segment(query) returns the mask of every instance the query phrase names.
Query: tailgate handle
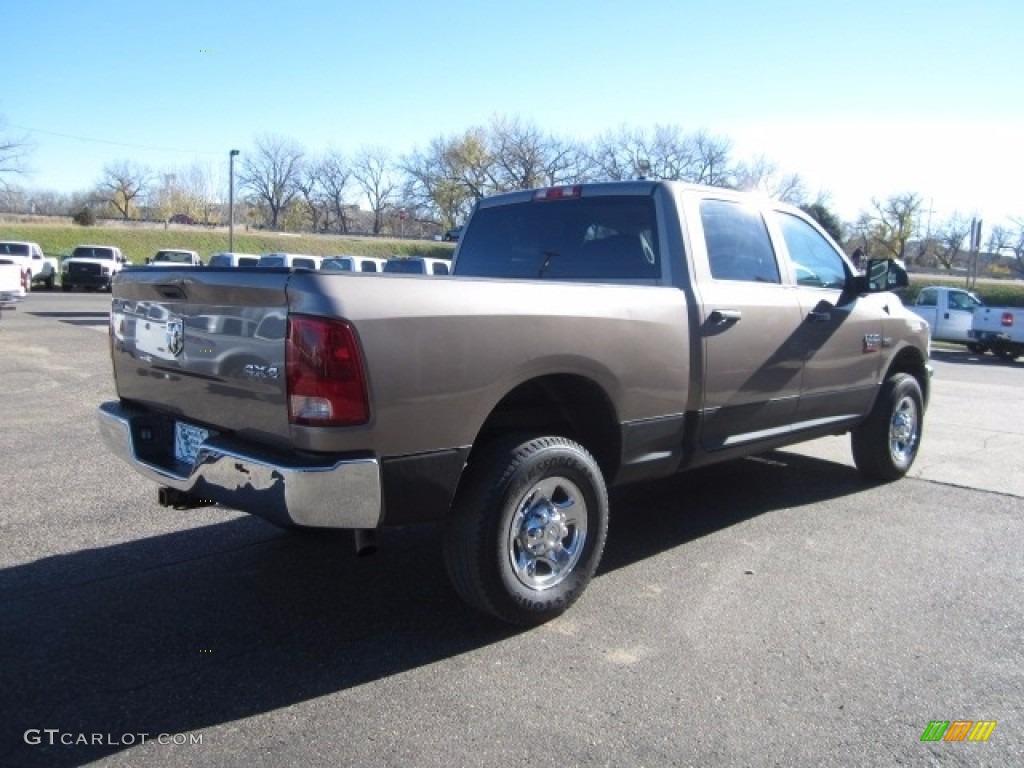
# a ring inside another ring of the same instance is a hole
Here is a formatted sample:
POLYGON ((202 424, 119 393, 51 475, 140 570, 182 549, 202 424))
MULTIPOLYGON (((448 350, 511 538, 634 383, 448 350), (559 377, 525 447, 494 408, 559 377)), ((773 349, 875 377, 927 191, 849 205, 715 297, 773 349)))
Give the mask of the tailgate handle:
POLYGON ((155 287, 158 293, 165 299, 172 299, 185 300, 187 297, 182 287, 172 284, 157 284, 155 287))

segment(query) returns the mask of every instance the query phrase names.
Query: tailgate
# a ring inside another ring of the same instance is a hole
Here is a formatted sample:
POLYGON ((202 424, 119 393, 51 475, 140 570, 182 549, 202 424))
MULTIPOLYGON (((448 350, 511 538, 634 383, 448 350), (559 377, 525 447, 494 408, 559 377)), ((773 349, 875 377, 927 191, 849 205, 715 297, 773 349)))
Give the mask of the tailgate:
POLYGON ((1024 325, 1024 310, 1005 307, 996 307, 981 306, 974 309, 971 330, 991 332, 1005 335, 1015 341, 1024 341, 1024 333, 1021 329, 1024 325))
POLYGON ((287 323, 287 269, 165 269, 127 268, 115 280, 111 312, 112 356, 118 396, 166 414, 171 429, 174 421, 232 433, 266 443, 287 446, 289 442, 285 365, 285 338, 287 323))

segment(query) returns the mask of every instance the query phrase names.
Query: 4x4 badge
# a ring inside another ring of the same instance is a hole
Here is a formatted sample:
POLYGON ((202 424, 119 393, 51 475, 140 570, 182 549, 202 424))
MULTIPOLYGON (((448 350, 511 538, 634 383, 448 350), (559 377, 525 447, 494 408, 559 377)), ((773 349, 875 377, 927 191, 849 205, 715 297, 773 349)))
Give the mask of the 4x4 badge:
POLYGON ((167 351, 176 358, 183 352, 184 344, 183 321, 179 318, 169 320, 166 324, 166 341, 167 351))

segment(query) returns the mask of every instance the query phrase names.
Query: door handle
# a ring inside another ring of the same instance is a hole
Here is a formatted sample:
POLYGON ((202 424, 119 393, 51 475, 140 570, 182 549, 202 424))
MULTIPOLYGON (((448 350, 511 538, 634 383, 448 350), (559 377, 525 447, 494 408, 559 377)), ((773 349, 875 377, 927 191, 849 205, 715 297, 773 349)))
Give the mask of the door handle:
POLYGON ((740 310, 734 309, 716 309, 709 314, 708 319, 712 324, 718 325, 737 322, 742 319, 742 314, 740 310))

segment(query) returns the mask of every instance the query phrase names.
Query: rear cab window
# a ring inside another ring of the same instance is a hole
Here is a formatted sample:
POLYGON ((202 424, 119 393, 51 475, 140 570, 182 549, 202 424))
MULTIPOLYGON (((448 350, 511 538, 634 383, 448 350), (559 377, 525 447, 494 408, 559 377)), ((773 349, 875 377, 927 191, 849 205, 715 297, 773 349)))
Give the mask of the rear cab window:
POLYGON ((658 239, 654 198, 650 195, 599 195, 552 199, 533 199, 477 209, 461 238, 456 258, 455 274, 462 276, 563 280, 655 280, 661 277, 661 257, 658 239))

